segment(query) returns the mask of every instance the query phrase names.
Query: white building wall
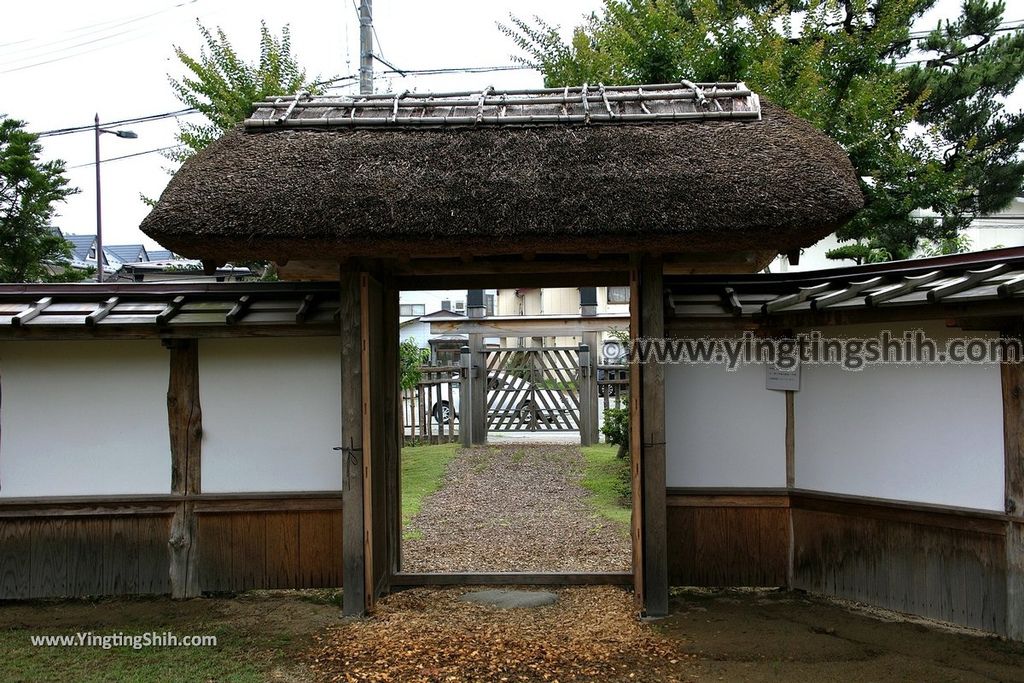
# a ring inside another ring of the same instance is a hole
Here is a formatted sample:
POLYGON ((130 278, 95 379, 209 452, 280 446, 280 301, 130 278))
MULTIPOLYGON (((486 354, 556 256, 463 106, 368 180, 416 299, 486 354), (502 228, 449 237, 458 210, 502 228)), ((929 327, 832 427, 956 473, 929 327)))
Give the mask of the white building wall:
POLYGON ((399 341, 405 341, 411 338, 415 341, 418 347, 424 349, 429 348, 429 341, 433 336, 430 331, 430 323, 412 319, 407 322, 402 324, 399 329, 399 341))
MULTIPOLYGON (((969 241, 969 251, 975 252, 1001 248, 1024 246, 1024 198, 1017 197, 1006 208, 995 214, 974 219, 969 227, 962 231, 969 241)), ((799 264, 790 264, 786 256, 780 255, 771 264, 769 268, 770 272, 792 272, 851 266, 855 263, 850 260, 831 260, 826 257, 827 252, 842 245, 833 234, 827 236, 818 242, 802 251, 799 264)))
POLYGON ((0 409, 0 497, 156 494, 169 494, 171 463, 166 398, 169 374, 169 353, 156 341, 24 341, 0 343, 0 382, 3 388, 0 409))
MULTIPOLYGON (((1000 372, 996 364, 972 365, 935 364, 871 366, 855 372, 837 366, 805 364, 801 371, 801 389, 795 393, 795 488, 884 499, 999 511, 1003 509, 1004 465, 1000 372)), ((765 389, 765 369, 757 364, 730 372, 722 365, 667 365, 666 370, 666 433, 667 483, 669 487, 785 487, 785 394, 765 389)), ((898 338, 906 330, 923 329, 929 337, 944 345, 946 338, 980 336, 930 323, 901 325, 891 330, 898 338)), ((835 338, 871 337, 878 334, 879 326, 825 328, 825 336, 835 338)))
POLYGON ((723 365, 679 365, 666 365, 665 372, 667 486, 672 487, 786 487, 785 428, 786 414, 785 397, 782 392, 765 389, 765 367, 753 364, 731 372, 723 365))
POLYGON ((308 338, 238 339, 205 339, 200 341, 200 396, 203 410, 202 491, 206 492, 338 491, 341 487, 341 455, 332 449, 341 444, 340 347, 337 337, 308 338))
MULTIPOLYGON (((1002 511, 1004 490, 1004 464, 1000 372, 996 364, 978 365, 925 364, 872 366, 853 372, 832 365, 804 365, 800 389, 795 398, 795 484, 797 488, 861 496, 1002 511)), ((934 339, 944 340, 947 336, 976 336, 972 333, 951 332, 933 325, 902 325, 892 333, 922 328, 934 339)), ((872 328, 828 329, 829 337, 859 337, 872 333, 872 328)))

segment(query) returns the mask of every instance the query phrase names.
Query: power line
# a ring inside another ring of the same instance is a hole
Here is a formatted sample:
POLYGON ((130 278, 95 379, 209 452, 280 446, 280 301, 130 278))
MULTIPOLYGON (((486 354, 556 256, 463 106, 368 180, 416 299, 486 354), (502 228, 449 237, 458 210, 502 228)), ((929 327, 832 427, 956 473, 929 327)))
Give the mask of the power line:
MULTIPOLYGON (((139 152, 109 158, 100 160, 101 164, 150 154, 155 153, 168 151, 182 148, 184 145, 180 144, 151 149, 139 152)), ((69 170, 94 166, 96 162, 89 162, 87 163, 74 165, 66 168, 69 170)))
MULTIPOLYGON (((992 32, 994 33, 1018 30, 1024 28, 1024 19, 1001 22, 992 32)), ((941 27, 937 29, 919 31, 908 34, 908 38, 915 39, 922 39, 928 37, 936 30, 942 30, 941 27)))
MULTIPOLYGON (((497 65, 493 66, 467 67, 451 67, 428 69, 417 69, 399 70, 395 68, 378 72, 379 75, 389 74, 414 75, 432 75, 454 73, 481 73, 520 70, 531 70, 535 68, 527 65, 497 65)), ((136 124, 201 113, 195 108, 187 108, 175 111, 102 122, 103 128, 136 124)), ((43 131, 36 134, 39 138, 94 131, 94 124, 87 124, 43 131)), ((348 74, 318 81, 310 85, 319 86, 347 87, 358 80, 358 74, 348 74)))
POLYGON ((395 73, 405 75, 432 75, 452 73, 481 73, 507 71, 522 70, 534 70, 535 67, 527 65, 500 65, 498 66, 468 67, 455 67, 428 69, 409 69, 400 71, 396 69, 382 71, 381 73, 395 73))
MULTIPOLYGON (((198 113, 198 109, 194 108, 188 108, 159 114, 148 115, 112 121, 106 122, 102 122, 102 127, 107 127, 143 123, 170 118, 189 115, 198 113)), ((39 137, 49 137, 69 134, 90 131, 94 130, 96 124, 89 124, 79 126, 56 129, 41 132, 36 134, 39 137)))
MULTIPOLYGON (((128 19, 116 18, 85 25, 62 31, 68 37, 24 48, 16 49, 12 52, 31 52, 38 49, 43 49, 113 29, 139 22, 191 4, 194 4, 200 0, 185 0, 149 13, 135 16, 128 19)), ((0 44, 0 48, 31 43, 33 39, 29 38, 21 40, 0 44)))
MULTIPOLYGON (((165 35, 164 27, 157 26, 143 29, 134 29, 121 32, 75 46, 68 46, 45 54, 57 54, 58 56, 28 63, 20 63, 29 60, 36 60, 46 55, 44 54, 19 58, 0 64, 0 67, 11 67, 0 70, 0 74, 13 73, 64 61, 109 48, 122 45, 155 35, 165 35), (114 39, 119 37, 123 38, 114 42, 103 42, 108 39, 114 39), (100 43, 91 46, 86 43, 100 43)), ((215 8, 206 12, 204 16, 219 13, 219 9, 215 8)))

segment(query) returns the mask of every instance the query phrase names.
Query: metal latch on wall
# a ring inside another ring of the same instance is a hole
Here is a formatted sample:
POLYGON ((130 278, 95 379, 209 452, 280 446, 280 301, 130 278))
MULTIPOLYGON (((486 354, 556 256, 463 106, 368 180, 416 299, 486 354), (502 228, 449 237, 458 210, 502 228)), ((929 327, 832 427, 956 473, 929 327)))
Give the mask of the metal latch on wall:
POLYGON ((347 447, 339 446, 333 447, 333 451, 341 451, 343 459, 342 478, 342 485, 343 489, 348 489, 350 480, 350 468, 359 468, 360 464, 362 449, 354 447, 354 439, 350 438, 350 445, 347 447))

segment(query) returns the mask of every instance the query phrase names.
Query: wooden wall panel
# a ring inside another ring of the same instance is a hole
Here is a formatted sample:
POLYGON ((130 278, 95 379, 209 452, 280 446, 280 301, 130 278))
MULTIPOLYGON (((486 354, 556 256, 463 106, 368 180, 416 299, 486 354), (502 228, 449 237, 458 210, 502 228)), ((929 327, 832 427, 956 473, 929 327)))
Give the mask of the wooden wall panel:
POLYGON ((265 514, 267 552, 266 557, 266 588, 287 588, 299 585, 300 567, 299 549, 300 549, 299 527, 300 515, 295 512, 275 512, 265 514))
POLYGON ((113 595, 161 594, 169 591, 168 575, 169 557, 167 544, 170 516, 139 515, 77 516, 37 516, 5 519, 0 526, 0 599, 16 599, 113 595))
POLYGON ((995 632, 1005 631, 1006 603, 1004 534, 1000 532, 1002 524, 953 518, 947 513, 906 513, 894 509, 889 515, 879 514, 879 506, 865 506, 859 514, 853 505, 836 506, 837 511, 826 511, 827 503, 817 502, 808 510, 797 497, 793 510, 794 556, 794 587, 995 632))
POLYGON ((168 569, 170 560, 169 550, 167 541, 170 534, 171 516, 139 516, 137 520, 137 552, 139 560, 138 594, 169 594, 171 589, 168 569))
MULTIPOLYGON (((162 514, 132 512, 147 506, 141 502, 111 503, 33 504, 32 509, 6 510, 0 525, 0 600, 113 595, 170 594, 170 541, 173 504, 162 514)), ((342 512, 336 495, 295 498, 196 498, 198 567, 201 592, 234 592, 263 588, 340 588, 342 581, 342 512)))
POLYGON ((265 588, 334 588, 342 585, 342 514, 340 509, 313 509, 285 510, 251 510, 209 511, 199 513, 199 561, 200 585, 203 592, 233 592, 265 588))
POLYGON ((204 592, 228 592, 236 589, 233 571, 232 527, 232 516, 224 514, 198 514, 198 540, 199 556, 198 561, 200 589, 204 592))
POLYGON ((3 520, 0 524, 0 598, 13 598, 28 597, 30 590, 26 587, 31 573, 31 529, 29 524, 14 523, 9 520, 3 520))
POLYGON ((669 583, 673 585, 708 586, 786 586, 789 549, 789 522, 784 495, 764 500, 763 496, 702 496, 698 498, 669 495, 668 514, 669 583))

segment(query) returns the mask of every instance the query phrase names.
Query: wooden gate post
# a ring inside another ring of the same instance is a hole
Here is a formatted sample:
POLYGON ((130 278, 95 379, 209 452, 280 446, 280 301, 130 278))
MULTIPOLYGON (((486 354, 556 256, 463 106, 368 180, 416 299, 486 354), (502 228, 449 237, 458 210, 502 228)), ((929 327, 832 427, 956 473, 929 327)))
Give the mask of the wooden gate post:
POLYGON ((363 426, 362 411, 363 395, 361 294, 360 273, 342 270, 340 277, 341 373, 342 409, 341 421, 343 489, 343 615, 358 616, 364 614, 366 601, 365 580, 366 559, 364 554, 363 445, 363 426))
MULTIPOLYGON (((585 332, 582 337, 590 349, 591 371, 588 383, 590 394, 590 401, 586 409, 590 411, 591 437, 591 443, 596 444, 600 442, 600 417, 598 383, 598 375, 597 368, 601 363, 602 355, 601 332, 585 332)), ((581 411, 585 408, 581 397, 581 411)))
POLYGON ((471 350, 469 346, 462 346, 460 356, 461 371, 460 382, 460 401, 459 410, 460 432, 460 444, 466 448, 473 446, 473 412, 472 407, 474 402, 472 377, 473 373, 473 363, 471 350))
MULTIPOLYGON (((666 616, 668 612, 668 581, 665 436, 664 366, 652 359, 644 363, 634 349, 632 384, 630 391, 630 412, 631 449, 639 448, 639 475, 642 492, 642 528, 640 534, 642 545, 643 598, 646 615, 654 617, 666 616)), ((634 268, 631 277, 631 310, 634 314, 632 334, 635 343, 638 339, 656 343, 664 338, 663 264, 660 258, 634 255, 634 268)))
MULTIPOLYGON (((1017 358, 1015 362, 1005 362, 1000 365, 1004 417, 1005 509, 1007 517, 1005 543, 1006 565, 1006 616, 1005 635, 1012 640, 1024 640, 1024 359, 1017 358)), ((1005 336, 1019 340, 1024 329, 1019 325, 1005 336)))
POLYGON ((469 345, 471 354, 472 364, 476 367, 469 380, 472 384, 472 444, 477 445, 487 444, 487 383, 488 379, 487 358, 484 347, 482 334, 473 333, 469 335, 469 345))
POLYGON ((578 348, 578 362, 579 370, 578 383, 580 416, 579 425, 581 446, 589 446, 593 444, 593 423, 595 415, 591 408, 591 395, 592 377, 595 373, 592 360, 593 354, 591 347, 582 342, 578 348))

